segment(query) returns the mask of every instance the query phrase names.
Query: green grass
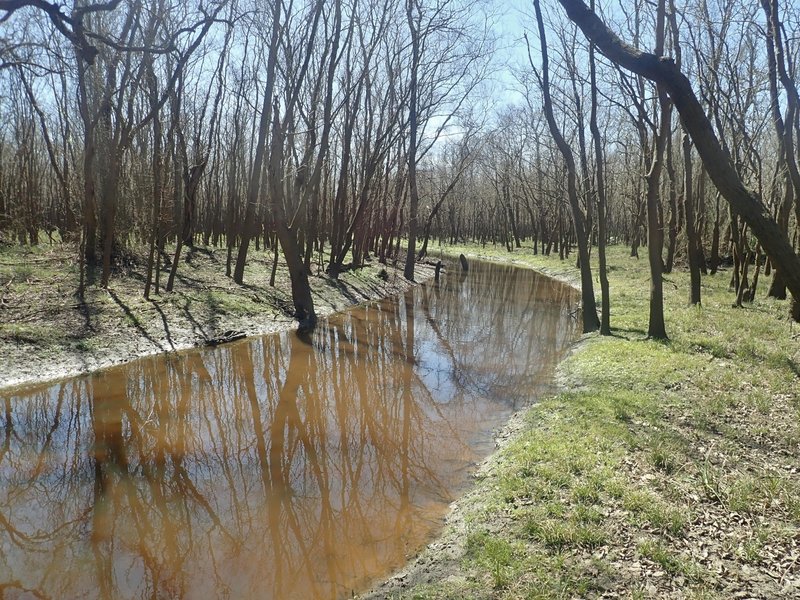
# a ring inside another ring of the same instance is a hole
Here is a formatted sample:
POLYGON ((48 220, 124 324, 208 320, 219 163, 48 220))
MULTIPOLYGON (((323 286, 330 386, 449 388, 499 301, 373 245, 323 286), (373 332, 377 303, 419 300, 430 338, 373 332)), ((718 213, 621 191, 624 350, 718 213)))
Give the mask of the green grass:
POLYGON ((519 558, 515 556, 515 550, 509 542, 501 538, 491 536, 484 532, 469 535, 466 546, 466 556, 469 561, 491 573, 493 588, 502 588, 507 587, 520 564, 519 558))
POLYGON ((680 535, 686 526, 686 509, 674 506, 665 501, 656 493, 634 489, 630 489, 622 498, 623 507, 629 512, 633 523, 642 528, 650 528, 658 532, 664 532, 676 536, 680 535))
POLYGON ((54 344, 57 340, 57 336, 52 326, 43 324, 7 323, 0 323, 0 338, 5 338, 14 342, 32 344, 42 347, 46 347, 54 344))
POLYGON ((692 579, 699 579, 703 576, 700 568, 682 555, 666 547, 662 542, 647 540, 638 544, 637 549, 641 556, 659 565, 668 574, 674 576, 680 575, 692 579))
MULTIPOLYGON (((702 307, 688 307, 688 273, 679 269, 665 276, 665 307, 668 342, 647 340, 649 281, 647 261, 629 258, 626 247, 609 248, 612 337, 593 334, 561 365, 559 379, 565 391, 542 401, 527 412, 525 429, 502 448, 481 480, 476 502, 467 508, 469 522, 486 524, 470 543, 463 569, 470 586, 450 588, 451 597, 541 598, 593 597, 608 589, 626 597, 657 597, 676 589, 687 598, 714 598, 725 580, 686 552, 688 547, 703 555, 700 539, 748 564, 768 569, 766 546, 774 553, 789 552, 792 536, 800 536, 800 399, 800 348, 794 327, 787 321, 788 303, 764 298, 770 279, 763 277, 755 303, 734 310, 726 272, 703 278, 702 307), (633 555, 644 565, 642 573, 628 570, 633 555)), ((502 246, 446 247, 449 256, 465 255, 524 264, 574 282, 580 277, 572 259, 560 262, 557 257, 534 256, 529 248, 509 254, 502 246)), ((757 595, 779 595, 779 588, 758 588, 757 595)), ((430 584, 424 592, 437 598, 437 584, 430 584)))

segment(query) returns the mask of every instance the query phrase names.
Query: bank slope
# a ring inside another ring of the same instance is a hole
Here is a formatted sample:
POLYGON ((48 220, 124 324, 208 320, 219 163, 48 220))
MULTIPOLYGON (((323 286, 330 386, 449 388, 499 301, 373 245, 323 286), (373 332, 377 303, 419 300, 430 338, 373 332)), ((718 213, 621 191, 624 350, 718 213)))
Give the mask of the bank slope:
MULTIPOLYGON (((703 307, 687 307, 688 274, 679 269, 665 276, 667 326, 671 341, 664 343, 646 340, 649 276, 646 262, 628 257, 624 247, 610 252, 613 337, 585 336, 559 370, 560 393, 519 416, 499 442, 500 450, 481 466, 475 489, 456 503, 444 534, 403 571, 366 595, 373 598, 561 598, 584 597, 684 598, 800 598, 800 345, 797 328, 786 319, 787 303, 763 298, 769 282, 763 282, 757 300, 744 308, 733 308, 726 271, 703 279, 703 307)), ((577 274, 570 261, 534 256, 529 248, 512 254, 473 247, 449 249, 496 260, 515 260, 569 280, 577 274)))
MULTIPOLYGON (((252 336, 295 327, 288 272, 283 261, 279 260, 274 287, 269 285, 273 262, 272 251, 252 250, 249 257, 243 286, 225 276, 226 248, 196 247, 186 252, 178 269, 173 293, 152 294, 150 301, 143 297, 146 257, 144 251, 128 253, 117 267, 106 290, 96 285, 88 286, 82 302, 75 295, 79 280, 76 249, 69 245, 41 245, 32 247, 0 246, 0 388, 71 376, 153 354, 175 351, 202 345, 232 329, 252 336)), ((402 277, 402 268, 371 262, 363 268, 343 272, 336 281, 325 274, 316 259, 310 281, 317 312, 321 317, 349 306, 401 292, 413 285, 402 277)), ((417 282, 433 277, 433 266, 421 264, 416 269, 417 282)), ((166 282, 170 262, 164 258, 162 287, 166 282)))

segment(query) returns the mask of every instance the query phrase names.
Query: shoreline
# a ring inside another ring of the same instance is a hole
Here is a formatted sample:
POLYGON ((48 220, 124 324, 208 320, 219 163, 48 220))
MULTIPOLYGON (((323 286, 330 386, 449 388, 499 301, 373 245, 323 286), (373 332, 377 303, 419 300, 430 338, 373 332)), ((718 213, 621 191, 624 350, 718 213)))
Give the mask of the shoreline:
MULTIPOLYGON (((726 274, 704 277, 702 307, 687 305, 688 273, 679 266, 666 279, 664 304, 669 342, 647 339, 649 273, 647 263, 627 256, 627 247, 610 248, 611 336, 582 335, 556 369, 553 393, 514 415, 496 435, 496 450, 479 464, 472 488, 450 505, 442 533, 388 578, 357 595, 361 600, 439 600, 462 598, 634 597, 639 598, 800 597, 800 420, 800 342, 786 318, 786 302, 764 297, 765 282, 754 302, 733 309, 726 274)), ((572 261, 533 255, 529 246, 508 256, 502 247, 478 248, 474 246, 449 247, 447 253, 523 265, 573 285, 579 272, 572 261)))
MULTIPOLYGON (((480 461, 470 476, 471 482, 468 489, 450 503, 439 532, 400 568, 387 577, 373 582, 369 588, 355 595, 355 600, 381 600, 401 598, 404 592, 434 582, 459 586, 467 583, 466 572, 459 566, 466 551, 470 528, 469 515, 476 505, 481 505, 484 492, 479 484, 483 480, 492 476, 500 464, 503 450, 517 440, 527 426, 525 420, 528 413, 537 409, 538 401, 532 401, 529 405, 514 412, 502 427, 493 432, 495 449, 480 461)), ((473 251, 463 252, 466 258, 529 269, 569 286, 580 293, 580 279, 568 271, 535 266, 523 260, 518 260, 509 255, 509 259, 473 251)), ((579 334, 570 345, 566 356, 557 364, 552 376, 552 390, 547 397, 566 391, 567 387, 562 366, 568 359, 584 347, 593 334, 579 334)), ((444 250, 437 255, 443 260, 458 261, 458 255, 444 250)))
MULTIPOLYGON (((26 306, 19 302, 16 321, 14 308, 0 312, 5 330, 14 328, 0 339, 0 393, 13 394, 15 390, 84 375, 146 357, 181 352, 209 345, 209 341, 231 331, 242 332, 249 338, 295 329, 298 323, 287 314, 291 304, 286 267, 279 267, 274 289, 266 285, 269 269, 257 270, 260 264, 251 265, 244 284, 240 287, 220 273, 208 274, 201 257, 195 259, 195 270, 183 279, 189 286, 177 282, 174 291, 145 300, 141 294, 137 272, 112 278, 108 290, 88 287, 83 305, 76 304, 75 299, 49 307, 44 299, 26 306), (26 309, 33 317, 22 314, 26 309)), ((433 278, 432 265, 417 263, 415 282, 404 279, 401 268, 374 262, 359 269, 343 272, 336 281, 324 274, 310 277, 317 316, 321 319, 354 306, 402 293, 433 278)), ((22 284, 21 298, 36 296, 38 289, 51 284, 45 280, 31 279, 22 284)), ((266 264, 270 257, 255 255, 250 262, 266 264)))

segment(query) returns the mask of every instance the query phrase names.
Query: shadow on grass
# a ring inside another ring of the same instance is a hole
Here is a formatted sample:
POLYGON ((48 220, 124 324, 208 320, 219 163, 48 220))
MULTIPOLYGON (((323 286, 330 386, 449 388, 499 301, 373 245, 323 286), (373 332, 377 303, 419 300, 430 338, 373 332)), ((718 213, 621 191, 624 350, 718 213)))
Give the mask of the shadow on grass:
POLYGON ((633 341, 637 339, 647 339, 647 334, 645 330, 640 328, 633 328, 611 327, 611 337, 633 341))
POLYGON ((167 318, 160 306, 154 300, 150 299, 147 301, 153 306, 154 310, 158 313, 161 318, 162 323, 167 341, 172 349, 174 350, 175 346, 173 342, 167 318))
POLYGON ((800 378, 800 365, 794 360, 792 358, 786 357, 786 364, 788 368, 796 377, 800 378))
POLYGON ((107 292, 112 299, 123 311, 126 316, 141 335, 141 336, 145 338, 151 343, 162 351, 166 351, 166 348, 157 340, 148 333, 139 320, 132 312, 128 306, 124 304, 116 294, 112 290, 108 289, 107 292))
POLYGON ((325 280, 326 284, 339 290, 351 303, 356 304, 361 301, 357 296, 353 293, 352 288, 345 283, 338 279, 330 278, 330 277, 325 280))

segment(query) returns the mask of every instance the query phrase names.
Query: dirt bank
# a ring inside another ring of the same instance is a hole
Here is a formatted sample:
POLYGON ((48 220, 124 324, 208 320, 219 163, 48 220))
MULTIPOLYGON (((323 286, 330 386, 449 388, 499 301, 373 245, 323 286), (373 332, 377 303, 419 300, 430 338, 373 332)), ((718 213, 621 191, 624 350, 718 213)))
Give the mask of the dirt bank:
MULTIPOLYGON (((156 353, 176 351, 201 345, 230 331, 241 331, 250 336, 294 328, 288 271, 279 263, 274 287, 268 285, 273 262, 271 252, 251 251, 243 285, 238 285, 225 275, 226 255, 225 249, 197 248, 186 254, 179 267, 173 293, 152 294, 150 301, 143 297, 145 256, 132 254, 113 276, 108 289, 89 285, 82 303, 74 294, 79 280, 75 249, 69 246, 44 246, 34 247, 0 247, 0 389, 75 375, 156 353)), ((402 268, 375 262, 359 269, 347 271, 334 281, 316 264, 310 277, 317 314, 321 317, 356 304, 404 291, 412 284, 402 277, 402 268)), ((423 281, 434 274, 431 265, 418 264, 416 280, 423 281)), ((162 284, 166 281, 169 264, 165 256, 162 284)))

